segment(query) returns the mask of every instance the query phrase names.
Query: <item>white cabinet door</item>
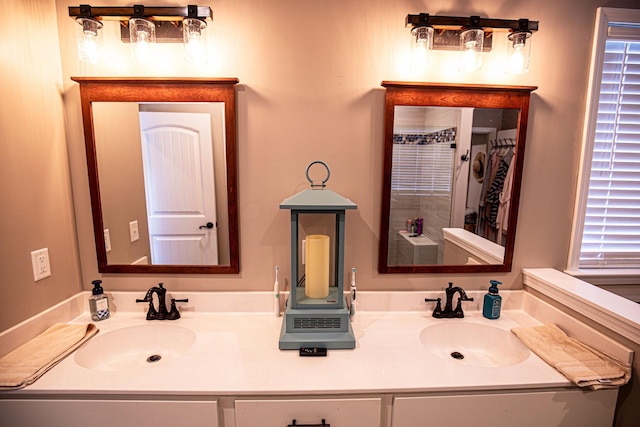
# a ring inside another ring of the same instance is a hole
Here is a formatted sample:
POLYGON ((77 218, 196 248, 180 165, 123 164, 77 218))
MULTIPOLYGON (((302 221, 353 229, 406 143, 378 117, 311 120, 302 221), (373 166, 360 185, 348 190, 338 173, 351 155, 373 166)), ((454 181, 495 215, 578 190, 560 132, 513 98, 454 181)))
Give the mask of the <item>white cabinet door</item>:
POLYGON ((295 419, 297 424, 321 424, 323 419, 332 427, 379 427, 381 418, 381 398, 363 398, 361 399, 320 399, 298 400, 235 400, 235 427, 288 427, 295 419))
POLYGON ((618 389, 611 389, 592 392, 585 392, 578 390, 555 392, 517 392, 502 394, 462 394, 450 396, 400 397, 395 398, 393 406, 392 427, 425 427, 429 426, 466 427, 472 426, 477 427, 511 426, 526 427, 554 427, 566 426, 599 427, 612 425, 618 389))
POLYGON ((124 426, 146 427, 169 426, 192 427, 218 427, 217 401, 160 401, 138 400, 61 400, 17 399, 15 400, 0 400, 0 425, 15 427, 32 427, 37 426, 60 427, 105 427, 124 426))

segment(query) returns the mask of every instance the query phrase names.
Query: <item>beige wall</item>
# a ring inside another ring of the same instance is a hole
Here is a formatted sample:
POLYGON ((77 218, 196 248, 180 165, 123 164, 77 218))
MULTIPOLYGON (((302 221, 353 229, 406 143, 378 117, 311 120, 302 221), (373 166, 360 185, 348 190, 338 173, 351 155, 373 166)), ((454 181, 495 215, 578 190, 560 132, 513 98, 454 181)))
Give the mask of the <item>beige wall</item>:
POLYGON ((142 163, 142 147, 140 141, 140 129, 137 103, 125 103, 97 102, 92 105, 94 132, 96 140, 96 153, 99 175, 100 191, 104 228, 109 230, 111 249, 107 254, 108 262, 114 264, 131 264, 146 256, 150 263, 151 258, 143 170, 139 167, 142 163), (138 221, 139 237, 137 241, 131 242, 129 222, 138 221))
POLYGON ((82 288, 76 239, 68 158, 65 134, 60 53, 57 38, 56 6, 54 0, 27 0, 18 2, 0 2, 0 16, 8 17, 0 28, 0 81, 0 216, 0 332, 78 292, 82 288), (52 276, 37 282, 33 281, 30 252, 46 247, 49 251, 52 276))
MULTIPOLYGON (((307 163, 320 158, 331 166, 330 188, 357 202, 358 210, 347 214, 346 266, 358 267, 358 285, 362 290, 403 289, 442 289, 450 279, 470 289, 485 288, 490 277, 503 281, 505 289, 522 287, 519 271, 523 267, 565 267, 580 147, 594 17, 597 6, 637 7, 637 0, 536 0, 453 2, 449 1, 315 0, 211 1, 215 20, 206 33, 216 58, 206 66, 190 68, 182 63, 165 60, 149 68, 130 64, 125 46, 111 33, 105 42, 113 55, 100 67, 77 62, 73 23, 66 8, 77 3, 71 0, 23 0, 19 2, 0 2, 0 15, 31 18, 6 20, 0 28, 0 76, 2 80, 0 112, 0 237, 0 331, 11 326, 89 286, 98 275, 95 256, 77 85, 70 81, 69 76, 238 76, 239 205, 241 233, 241 274, 232 276, 104 276, 104 289, 142 290, 160 280, 170 289, 197 290, 271 290, 274 264, 285 277, 289 260, 288 212, 277 209, 280 201, 307 186, 303 173, 307 163), (475 276, 435 275, 380 275, 376 273, 382 161, 383 95, 381 80, 410 80, 539 86, 532 98, 513 273, 475 276), (445 15, 479 15, 498 18, 528 18, 540 21, 540 31, 534 35, 531 72, 523 76, 507 77, 496 60, 487 60, 483 71, 470 75, 459 75, 451 64, 456 54, 439 52, 433 69, 420 77, 407 71, 409 40, 403 21, 407 14, 422 12, 445 15), (48 246, 53 277, 33 283, 29 252, 48 246)), ((162 52, 181 57, 180 46, 162 45, 162 52)), ((130 4, 127 0, 112 0, 109 5, 130 4)), ((177 4, 173 1, 158 0, 153 4, 177 4)), ((113 22, 104 29, 114 32, 113 22)))
MULTIPOLYGON (((304 169, 311 160, 323 159, 333 170, 328 186, 358 203, 358 210, 347 214, 346 266, 358 267, 360 286, 365 289, 440 289, 450 280, 468 288, 486 286, 490 278, 498 278, 511 288, 521 288, 520 267, 563 267, 566 259, 588 71, 591 37, 596 8, 602 1, 475 2, 475 9, 467 3, 452 7, 450 1, 430 2, 428 12, 453 15, 477 13, 485 16, 509 18, 529 17, 540 21, 540 31, 534 35, 531 72, 521 77, 505 76, 497 60, 486 62, 484 71, 471 75, 458 74, 448 60, 456 56, 439 52, 438 65, 423 76, 411 74, 406 67, 409 44, 408 30, 403 27, 406 14, 424 11, 424 2, 344 1, 301 2, 297 1, 235 2, 212 2, 215 19, 208 33, 211 50, 218 56, 208 65, 190 68, 181 61, 150 67, 130 64, 127 49, 112 35, 108 43, 114 56, 101 68, 76 62, 73 30, 66 8, 74 2, 59 0, 58 7, 69 138, 84 282, 97 275, 89 214, 88 193, 84 182, 84 156, 76 87, 67 77, 74 75, 149 75, 238 76, 239 186, 241 241, 241 275, 228 277, 174 276, 161 278, 170 289, 269 290, 272 284, 274 264, 286 275, 289 262, 288 212, 277 209, 281 200, 306 187, 304 169), (425 275, 382 276, 376 272, 382 161, 383 95, 381 80, 415 80, 538 85, 533 97, 524 174, 524 185, 513 273, 478 277, 425 275)), ((106 276, 105 289, 144 289, 161 277, 106 276)), ((161 45, 162 53, 180 55, 180 46, 161 45)))
MULTIPOLYGON (((426 5, 421 1, 356 0, 212 2, 215 19, 206 34, 216 58, 205 66, 190 68, 181 61, 164 60, 151 67, 130 64, 127 51, 114 34, 112 23, 105 25, 106 43, 112 55, 99 67, 76 61, 75 24, 68 16, 68 6, 77 4, 70 0, 57 0, 57 24, 52 13, 53 1, 28 0, 29 9, 40 10, 38 31, 45 33, 37 47, 32 39, 19 39, 16 31, 3 30, 3 50, 17 46, 8 58, 24 57, 4 68, 11 104, 3 103, 2 145, 15 141, 2 157, 3 221, 2 270, 0 292, 4 306, 11 299, 11 308, 2 311, 1 330, 64 298, 97 277, 77 86, 69 76, 238 76, 239 207, 241 232, 241 273, 236 276, 192 276, 146 277, 108 275, 103 277, 105 289, 143 289, 162 279, 169 289, 220 290, 270 290, 274 264, 287 274, 289 257, 288 212, 277 209, 280 201, 307 186, 303 171, 310 161, 321 158, 331 166, 330 188, 354 200, 359 210, 347 214, 346 266, 357 266, 361 289, 442 289, 449 280, 472 289, 486 286, 491 277, 505 282, 505 288, 521 288, 521 267, 563 267, 566 259, 580 144, 595 7, 608 4, 605 0, 478 2, 434 1, 426 5), (381 186, 383 97, 381 80, 414 80, 539 86, 532 99, 513 273, 477 276, 433 275, 379 275, 376 270, 381 186), (422 11, 438 14, 488 16, 502 18, 526 17, 540 21, 540 30, 534 35, 531 72, 514 78, 504 75, 497 60, 486 61, 484 70, 471 75, 458 74, 450 60, 456 55, 438 51, 437 66, 422 76, 411 74, 405 66, 409 48, 408 30, 404 28, 405 15, 422 11), (32 283, 29 251, 47 246, 51 249, 54 275, 47 286, 32 283), (74 211, 67 174, 66 148, 59 91, 64 97, 74 211), (45 184, 47 198, 37 199, 29 194, 41 187, 40 178, 45 184), (74 243, 74 213, 77 226, 80 266, 74 243), (60 56, 54 43, 58 25, 60 56)), ((180 45, 161 45, 161 52, 181 58, 180 45)), ((617 4, 633 8, 635 1, 628 0, 617 4)), ((114 0, 110 4, 130 4, 122 0, 114 0)))

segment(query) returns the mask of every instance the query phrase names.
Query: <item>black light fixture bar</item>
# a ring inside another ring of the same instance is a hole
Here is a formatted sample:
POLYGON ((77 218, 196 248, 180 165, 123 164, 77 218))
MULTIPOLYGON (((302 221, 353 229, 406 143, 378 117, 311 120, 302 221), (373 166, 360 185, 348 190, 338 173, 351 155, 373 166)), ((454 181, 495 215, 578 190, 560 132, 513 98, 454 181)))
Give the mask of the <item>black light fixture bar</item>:
POLYGON ((531 21, 527 19, 510 20, 502 19, 482 18, 478 16, 463 17, 443 16, 434 16, 427 13, 421 13, 416 15, 409 14, 406 18, 406 27, 414 28, 421 26, 431 26, 435 29, 453 30, 458 29, 481 28, 486 30, 495 29, 504 29, 514 31, 527 31, 534 32, 538 30, 539 21, 531 21))
POLYGON ((187 17, 205 20, 212 19, 211 7, 193 5, 173 7, 146 7, 142 5, 136 5, 128 7, 111 7, 107 6, 93 7, 89 5, 81 5, 79 6, 69 6, 69 17, 90 17, 98 19, 110 20, 125 21, 132 17, 141 17, 156 21, 176 21, 187 17))

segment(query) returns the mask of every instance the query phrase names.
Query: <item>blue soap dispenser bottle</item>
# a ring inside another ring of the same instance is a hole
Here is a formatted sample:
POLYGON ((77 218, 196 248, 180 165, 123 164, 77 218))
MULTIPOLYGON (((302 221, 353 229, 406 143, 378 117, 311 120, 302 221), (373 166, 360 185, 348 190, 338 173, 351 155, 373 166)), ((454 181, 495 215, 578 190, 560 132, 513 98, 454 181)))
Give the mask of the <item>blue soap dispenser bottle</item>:
POLYGON ((498 293, 499 292, 497 286, 502 283, 498 281, 494 280, 490 280, 491 287, 490 285, 488 292, 484 297, 483 308, 483 317, 490 319, 497 319, 500 317, 502 298, 498 293))

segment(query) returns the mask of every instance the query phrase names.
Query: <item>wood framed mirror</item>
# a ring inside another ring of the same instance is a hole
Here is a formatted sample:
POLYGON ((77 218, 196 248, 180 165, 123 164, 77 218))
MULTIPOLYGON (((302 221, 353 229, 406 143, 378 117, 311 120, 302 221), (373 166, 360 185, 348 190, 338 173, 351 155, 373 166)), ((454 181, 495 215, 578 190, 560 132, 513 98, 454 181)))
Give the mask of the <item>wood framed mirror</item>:
POLYGON ((103 273, 239 274, 239 230, 237 198, 237 162, 235 78, 210 79, 206 78, 106 78, 72 77, 79 83, 98 270, 103 273))
POLYGON ((511 270, 516 234, 530 95, 537 87, 422 83, 382 81, 385 92, 384 146, 381 221, 378 269, 380 273, 456 273, 507 272, 511 270))

